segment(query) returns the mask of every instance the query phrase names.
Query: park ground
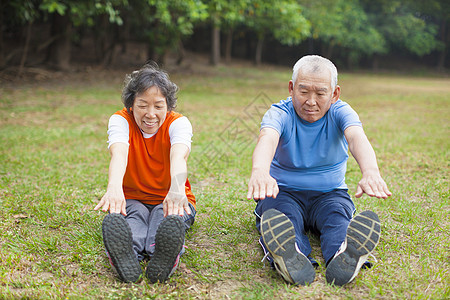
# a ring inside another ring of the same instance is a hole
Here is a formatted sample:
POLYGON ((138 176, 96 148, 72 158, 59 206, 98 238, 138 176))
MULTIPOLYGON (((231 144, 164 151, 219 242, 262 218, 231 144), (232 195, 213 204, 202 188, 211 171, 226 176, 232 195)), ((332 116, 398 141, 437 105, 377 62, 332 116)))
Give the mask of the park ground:
MULTIPOLYGON (((246 199, 247 183, 251 168, 251 155, 256 141, 260 119, 270 104, 286 98, 291 69, 282 67, 264 66, 256 68, 243 62, 211 68, 194 61, 178 68, 169 68, 172 80, 180 86, 178 111, 188 116, 194 127, 193 147, 189 160, 190 179, 197 198, 198 216, 194 225, 187 235, 187 250, 179 269, 167 283, 151 285, 144 280, 137 284, 122 284, 113 272, 105 255, 101 233, 102 212, 96 212, 92 209, 106 190, 109 156, 106 145, 106 129, 109 116, 121 108, 120 95, 124 75, 134 69, 104 70, 88 67, 78 67, 71 74, 33 69, 27 69, 22 80, 15 80, 11 74, 1 74, 0 97, 0 299, 179 299, 360 299, 367 298, 390 299, 448 299, 450 295, 449 153, 450 79, 441 74, 342 73, 339 77, 343 98, 359 113, 366 132, 377 154, 380 169, 393 194, 389 199, 353 198, 358 211, 369 209, 378 213, 382 223, 382 236, 375 253, 374 268, 361 272, 353 282, 341 288, 326 284, 318 237, 311 236, 314 255, 320 264, 315 281, 309 286, 293 286, 286 284, 278 274, 261 261, 263 255, 258 245, 253 213, 254 203, 246 199)), ((361 174, 354 159, 350 158, 346 177, 350 194, 354 193, 361 174)))

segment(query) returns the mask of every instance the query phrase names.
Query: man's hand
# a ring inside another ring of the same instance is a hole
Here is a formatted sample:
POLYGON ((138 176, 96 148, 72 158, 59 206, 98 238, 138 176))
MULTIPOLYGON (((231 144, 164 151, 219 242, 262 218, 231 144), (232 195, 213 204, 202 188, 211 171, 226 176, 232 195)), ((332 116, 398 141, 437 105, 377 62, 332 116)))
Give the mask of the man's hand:
POLYGON ((365 172, 361 180, 359 181, 355 195, 356 199, 357 198, 361 197, 365 192, 368 196, 386 199, 392 195, 387 186, 385 182, 382 178, 378 171, 372 172, 365 172))
POLYGON ((389 191, 385 182, 380 175, 375 153, 361 126, 350 126, 343 132, 348 143, 350 151, 357 162, 362 173, 362 178, 359 182, 356 190, 355 197, 360 198, 365 192, 368 196, 386 199, 393 194, 389 191))
POLYGON ((182 216, 184 215, 184 211, 186 211, 186 213, 190 215, 191 213, 191 209, 190 209, 188 200, 184 191, 180 192, 174 192, 169 190, 169 191, 165 198, 163 202, 163 206, 164 216, 165 217, 169 215, 177 215, 182 216))
POLYGON ((251 177, 249 181, 247 199, 253 199, 257 201, 265 199, 267 197, 271 197, 276 198, 277 194, 278 194, 279 190, 276 180, 267 172, 262 171, 253 169, 252 172, 251 177))
POLYGON ((248 192, 247 197, 249 200, 253 198, 256 201, 265 199, 267 197, 271 197, 275 198, 278 194, 279 190, 276 180, 270 175, 270 165, 273 159, 280 136, 276 130, 271 128, 263 128, 261 131, 252 157, 253 163, 252 173, 248 185, 248 192))
POLYGON ((95 210, 97 210, 101 208, 102 211, 106 212, 109 210, 110 213, 119 213, 125 216, 126 216, 126 201, 123 192, 122 187, 121 187, 117 189, 111 188, 107 189, 107 191, 105 194, 94 209, 95 210))

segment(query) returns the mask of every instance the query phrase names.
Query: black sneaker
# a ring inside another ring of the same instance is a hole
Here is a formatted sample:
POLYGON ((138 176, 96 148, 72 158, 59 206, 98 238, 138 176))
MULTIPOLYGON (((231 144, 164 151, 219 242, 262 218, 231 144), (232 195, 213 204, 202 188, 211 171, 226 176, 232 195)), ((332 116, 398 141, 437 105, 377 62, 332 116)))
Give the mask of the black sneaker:
POLYGON ((261 216, 261 233, 265 245, 274 261, 275 268, 287 282, 296 285, 305 285, 313 282, 315 277, 315 271, 309 259, 297 249, 295 231, 293 224, 286 215, 274 209, 269 209, 261 216))
POLYGON ((132 234, 129 225, 125 219, 121 214, 111 213, 104 218, 102 225, 103 241, 112 265, 116 270, 121 280, 125 282, 134 282, 138 281, 142 273, 142 269, 134 252, 132 246, 132 234))
POLYGON ((380 221, 376 213, 369 211, 364 211, 354 217, 348 226, 345 240, 338 252, 335 255, 328 265, 326 271, 326 279, 329 284, 334 284, 338 286, 341 286, 350 282, 355 278, 361 268, 366 262, 369 255, 375 248, 379 241, 381 230, 380 221))
POLYGON ((185 232, 185 226, 182 218, 176 215, 169 215, 162 221, 157 230, 155 240, 155 251, 146 269, 146 276, 151 283, 162 282, 166 281, 178 264, 179 260, 179 254, 181 251, 184 244, 185 232))

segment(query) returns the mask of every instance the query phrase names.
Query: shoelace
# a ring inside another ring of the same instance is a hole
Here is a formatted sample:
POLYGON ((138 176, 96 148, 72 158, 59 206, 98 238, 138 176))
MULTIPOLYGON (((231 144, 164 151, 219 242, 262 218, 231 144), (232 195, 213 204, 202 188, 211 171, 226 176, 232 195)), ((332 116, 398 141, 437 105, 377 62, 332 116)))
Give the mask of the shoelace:
POLYGON ((376 257, 371 253, 369 255, 372 259, 373 257, 373 259, 377 264, 378 262, 378 261, 376 257))
POLYGON ((264 256, 262 260, 261 258, 261 262, 265 263, 264 264, 264 266, 266 262, 263 260, 266 260, 267 256, 269 256, 269 252, 267 250, 267 252, 264 256))

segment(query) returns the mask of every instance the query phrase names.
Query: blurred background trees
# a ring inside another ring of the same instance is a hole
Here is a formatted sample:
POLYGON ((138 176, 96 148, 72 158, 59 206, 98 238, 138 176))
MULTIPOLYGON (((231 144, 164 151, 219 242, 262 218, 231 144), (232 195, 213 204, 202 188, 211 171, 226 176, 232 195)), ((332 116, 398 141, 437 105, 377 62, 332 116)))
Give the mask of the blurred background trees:
POLYGON ((72 64, 80 62, 108 67, 117 63, 117 56, 138 45, 145 50, 138 54, 142 63, 150 59, 164 64, 169 54, 176 58, 178 65, 183 61, 185 50, 209 55, 211 64, 228 63, 232 57, 251 60, 258 64, 263 62, 291 64, 303 54, 320 54, 338 62, 339 67, 354 68, 375 68, 386 67, 386 61, 396 62, 400 58, 445 70, 449 65, 448 59, 450 2, 446 0, 221 0, 7 0, 0 3, 0 69, 12 67, 18 68, 19 75, 24 66, 42 66, 63 70, 69 69, 72 64))

